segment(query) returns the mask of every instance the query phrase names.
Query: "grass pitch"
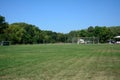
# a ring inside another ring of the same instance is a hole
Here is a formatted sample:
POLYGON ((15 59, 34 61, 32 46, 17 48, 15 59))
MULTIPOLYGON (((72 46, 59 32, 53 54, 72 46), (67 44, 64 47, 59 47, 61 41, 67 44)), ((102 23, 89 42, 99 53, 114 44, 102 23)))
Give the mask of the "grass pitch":
POLYGON ((58 44, 52 45, 53 44, 49 45, 18 45, 4 46, 0 46, 0 80, 120 80, 120 45, 72 45, 68 44, 64 45, 56 45, 58 44))

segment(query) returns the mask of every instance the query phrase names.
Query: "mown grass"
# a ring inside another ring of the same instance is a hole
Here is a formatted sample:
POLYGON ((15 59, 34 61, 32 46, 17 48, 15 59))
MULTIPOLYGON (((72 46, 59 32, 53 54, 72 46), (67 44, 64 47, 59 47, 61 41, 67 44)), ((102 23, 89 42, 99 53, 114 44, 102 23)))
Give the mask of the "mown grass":
POLYGON ((4 46, 0 46, 0 80, 119 80, 120 78, 120 45, 71 45, 65 44, 61 45, 57 44, 53 44, 49 45, 18 45, 4 46))

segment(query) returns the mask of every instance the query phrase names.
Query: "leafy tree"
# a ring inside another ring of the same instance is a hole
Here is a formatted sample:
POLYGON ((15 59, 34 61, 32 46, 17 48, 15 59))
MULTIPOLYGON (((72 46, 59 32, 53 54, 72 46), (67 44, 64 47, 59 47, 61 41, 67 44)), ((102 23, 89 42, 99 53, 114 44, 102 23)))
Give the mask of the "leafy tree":
POLYGON ((95 27, 92 26, 88 27, 87 32, 88 30, 88 35, 89 37, 93 37, 94 35, 94 28, 95 27))
POLYGON ((109 29, 105 27, 101 27, 100 38, 100 42, 104 43, 108 41, 110 38, 111 40, 111 35, 112 37, 111 33, 110 29, 109 29))
POLYGON ((41 42, 41 37, 40 39, 41 35, 40 32, 42 31, 37 27, 33 25, 25 23, 14 23, 10 25, 9 26, 9 27, 7 31, 9 34, 10 39, 9 40, 15 43, 19 43, 22 44, 22 43, 27 44, 30 43, 28 44, 39 43, 41 42))
POLYGON ((25 31, 22 27, 20 27, 17 25, 12 24, 12 26, 11 24, 7 30, 6 29, 7 34, 8 32, 9 40, 12 41, 13 44, 20 43, 21 43, 21 41, 25 31))
POLYGON ((65 42, 65 35, 61 33, 58 33, 57 36, 57 41, 60 42, 65 42))
POLYGON ((120 26, 111 26, 113 27, 109 27, 109 28, 111 32, 113 37, 116 36, 120 35, 120 26))
POLYGON ((102 26, 98 26, 92 27, 94 26, 89 26, 88 29, 79 30, 75 31, 72 31, 67 34, 60 33, 49 31, 44 30, 40 30, 39 28, 34 25, 25 23, 17 23, 9 24, 6 22, 5 21, 5 17, 1 16, 0 17, 0 41, 4 40, 8 40, 10 41, 14 44, 25 44, 42 43, 50 43, 67 42, 72 42, 73 37, 75 40, 77 36, 78 37, 98 37, 100 42, 103 43, 107 42, 107 40, 108 40, 115 37, 116 36, 120 35, 120 26, 114 26, 110 27, 102 26))
POLYGON ((5 32, 7 31, 4 31, 8 28, 8 24, 5 20, 5 17, 1 16, 0 17, 0 41, 2 41, 6 40, 7 42, 7 37, 8 37, 6 33, 5 32))
POLYGON ((3 34, 6 28, 7 29, 8 28, 8 24, 9 23, 5 22, 5 17, 1 16, 0 17, 0 34, 3 34))
POLYGON ((87 30, 81 30, 80 33, 80 37, 87 37, 88 35, 88 34, 87 30))

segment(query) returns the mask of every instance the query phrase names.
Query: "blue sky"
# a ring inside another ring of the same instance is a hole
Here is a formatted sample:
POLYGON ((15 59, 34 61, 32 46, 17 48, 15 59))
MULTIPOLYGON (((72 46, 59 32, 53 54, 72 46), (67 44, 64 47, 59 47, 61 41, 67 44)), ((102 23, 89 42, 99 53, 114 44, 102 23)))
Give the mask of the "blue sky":
POLYGON ((85 29, 89 27, 90 26, 116 26, 120 25, 120 0, 0 0, 0 15, 4 16, 5 17, 7 22, 9 23, 20 22, 24 22, 38 26, 40 29, 45 30, 50 30, 58 32, 67 33, 71 31, 72 30, 76 30, 85 29))

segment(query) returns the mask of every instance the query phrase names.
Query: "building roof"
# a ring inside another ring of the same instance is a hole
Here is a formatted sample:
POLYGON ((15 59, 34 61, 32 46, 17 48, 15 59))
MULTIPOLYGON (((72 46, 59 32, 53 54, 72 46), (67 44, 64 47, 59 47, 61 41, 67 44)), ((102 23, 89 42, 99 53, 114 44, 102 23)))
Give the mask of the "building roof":
POLYGON ((120 36, 116 36, 113 38, 120 38, 120 36))

